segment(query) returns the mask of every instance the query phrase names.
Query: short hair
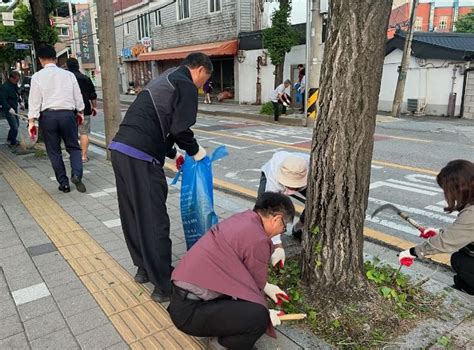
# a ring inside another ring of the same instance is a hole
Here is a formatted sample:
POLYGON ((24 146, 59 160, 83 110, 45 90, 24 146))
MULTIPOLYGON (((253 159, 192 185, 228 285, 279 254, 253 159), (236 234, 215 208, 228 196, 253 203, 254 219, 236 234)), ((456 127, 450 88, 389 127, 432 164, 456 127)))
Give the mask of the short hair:
POLYGON ((258 196, 256 203, 253 209, 255 212, 259 213, 264 216, 274 215, 281 214, 285 218, 287 222, 291 222, 295 215, 295 209, 293 204, 290 198, 283 194, 276 192, 265 192, 258 196))
POLYGON ((474 205, 474 163, 466 160, 453 160, 448 163, 439 173, 436 178, 438 185, 443 189, 446 201, 448 205, 444 210, 450 213, 454 211, 461 211, 468 205, 474 205))
POLYGON ((182 65, 184 65, 191 69, 195 69, 200 67, 203 66, 210 75, 213 71, 213 65, 210 59, 206 54, 199 52, 189 54, 182 63, 182 65))
POLYGON ((77 59, 72 57, 71 57, 67 59, 66 64, 68 70, 71 71, 78 71, 79 69, 79 63, 77 59))
POLYGON ((304 67, 304 65, 303 64, 299 64, 298 63, 297 68, 304 67))
POLYGON ((17 71, 12 71, 9 73, 9 77, 10 79, 13 78, 20 78, 20 73, 17 71))
POLYGON ((292 84, 291 80, 288 79, 284 81, 284 84, 292 85, 292 84))
POLYGON ((51 46, 47 45, 42 47, 37 50, 37 57, 43 59, 56 59, 56 52, 54 48, 51 46))

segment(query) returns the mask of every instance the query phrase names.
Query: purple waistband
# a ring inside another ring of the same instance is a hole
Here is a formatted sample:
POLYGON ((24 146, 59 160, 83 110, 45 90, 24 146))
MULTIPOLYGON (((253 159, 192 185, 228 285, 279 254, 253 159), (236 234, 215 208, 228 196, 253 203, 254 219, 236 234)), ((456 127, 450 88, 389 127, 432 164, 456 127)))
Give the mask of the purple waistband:
POLYGON ((131 146, 124 144, 120 142, 112 141, 108 147, 109 150, 114 150, 129 156, 136 159, 142 160, 147 162, 161 164, 157 159, 150 155, 146 153, 131 146))

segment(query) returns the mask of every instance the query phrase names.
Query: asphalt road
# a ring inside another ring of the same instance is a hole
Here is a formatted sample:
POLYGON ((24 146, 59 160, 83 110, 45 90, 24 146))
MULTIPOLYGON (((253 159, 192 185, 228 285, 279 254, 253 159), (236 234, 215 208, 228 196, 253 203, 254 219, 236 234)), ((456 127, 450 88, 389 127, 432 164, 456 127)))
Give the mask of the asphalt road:
MULTIPOLYGON (((366 218, 366 226, 387 234, 399 237, 412 242, 419 242, 418 232, 391 212, 383 212, 373 219, 369 215, 381 204, 390 203, 395 204, 425 226, 439 228, 444 227, 455 220, 455 215, 443 213, 444 198, 441 190, 435 182, 435 175, 451 159, 468 159, 474 162, 474 121, 424 117, 397 119, 379 116, 374 139, 375 143, 372 167, 368 214, 366 218)), ((220 145, 227 145, 230 155, 214 164, 214 178, 234 186, 256 191, 258 187, 261 167, 272 155, 275 151, 281 150, 308 153, 311 142, 312 128, 293 127, 253 121, 237 118, 212 117, 200 115, 194 129, 199 142, 210 152, 220 145)), ((98 116, 92 120, 92 135, 98 138, 104 138, 103 113, 99 110, 98 116)), ((126 112, 127 106, 122 105, 122 111, 126 112)))

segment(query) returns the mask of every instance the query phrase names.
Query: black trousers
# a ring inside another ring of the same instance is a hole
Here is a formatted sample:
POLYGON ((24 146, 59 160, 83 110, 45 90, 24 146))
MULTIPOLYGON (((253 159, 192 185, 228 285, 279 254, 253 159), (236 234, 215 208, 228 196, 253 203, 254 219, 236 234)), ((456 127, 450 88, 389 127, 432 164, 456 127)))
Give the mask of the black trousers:
POLYGON ((78 128, 74 112, 72 111, 43 111, 39 119, 39 126, 42 131, 46 150, 55 174, 57 180, 60 185, 68 185, 69 181, 66 172, 62 156, 61 143, 61 139, 64 142, 66 149, 70 156, 71 174, 81 179, 83 174, 83 168, 81 150, 78 140, 78 128))
POLYGON ((286 112, 286 107, 280 102, 273 102, 272 100, 272 103, 274 111, 274 121, 279 121, 279 118, 282 113, 285 114, 286 112))
POLYGON ((466 291, 469 295, 474 295, 474 258, 461 250, 461 251, 456 252, 451 255, 451 265, 453 269, 457 274, 454 278, 454 282, 457 287, 462 289, 466 291))
POLYGON ((167 295, 171 294, 171 255, 170 222, 167 212, 166 202, 168 191, 168 187, 162 165, 136 159, 116 151, 111 151, 111 159, 115 175, 120 217, 127 246, 135 266, 145 269, 151 283, 163 293, 167 295))
POLYGON ((256 303, 240 300, 234 300, 230 298, 220 298, 208 301, 197 300, 189 300, 174 287, 174 289, 168 309, 171 319, 177 328, 189 335, 200 337, 217 337, 220 344, 228 349, 239 350, 252 349, 256 341, 265 333, 269 321, 270 322, 268 309, 262 305, 256 303))

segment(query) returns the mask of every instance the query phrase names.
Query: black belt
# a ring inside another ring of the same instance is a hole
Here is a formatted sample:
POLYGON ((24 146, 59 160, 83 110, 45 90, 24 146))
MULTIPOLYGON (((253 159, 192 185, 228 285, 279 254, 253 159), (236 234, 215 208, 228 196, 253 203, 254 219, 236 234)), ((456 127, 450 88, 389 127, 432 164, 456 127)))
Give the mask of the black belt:
POLYGON ((74 112, 74 110, 68 109, 45 109, 47 110, 43 110, 42 113, 45 112, 74 112))
POLYGON ((203 300, 196 295, 188 291, 173 284, 173 288, 174 292, 184 299, 192 300, 194 301, 198 301, 203 300))

